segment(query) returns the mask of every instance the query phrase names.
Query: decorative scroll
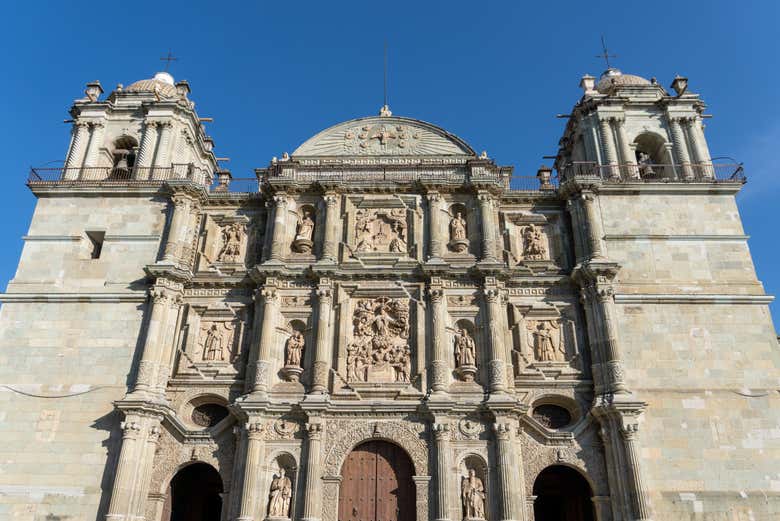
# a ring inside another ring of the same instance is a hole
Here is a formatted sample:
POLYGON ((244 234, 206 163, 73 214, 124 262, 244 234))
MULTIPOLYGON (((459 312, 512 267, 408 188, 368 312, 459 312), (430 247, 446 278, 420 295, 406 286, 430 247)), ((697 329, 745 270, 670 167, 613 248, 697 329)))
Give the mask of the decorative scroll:
POLYGON ((411 376, 411 351, 408 345, 409 331, 409 304, 406 300, 382 297, 374 299, 363 299, 358 301, 353 316, 353 337, 347 348, 347 380, 351 382, 398 382, 409 383, 411 376))

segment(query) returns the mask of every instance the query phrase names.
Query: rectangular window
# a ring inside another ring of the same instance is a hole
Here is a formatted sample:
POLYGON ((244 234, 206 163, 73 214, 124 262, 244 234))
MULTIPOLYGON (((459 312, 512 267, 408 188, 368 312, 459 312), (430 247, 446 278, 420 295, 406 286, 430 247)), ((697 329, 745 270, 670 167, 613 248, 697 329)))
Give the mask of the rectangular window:
POLYGON ((105 235, 105 231, 86 231, 86 235, 90 242, 90 249, 89 253, 91 259, 96 259, 100 258, 101 253, 103 245, 105 235))

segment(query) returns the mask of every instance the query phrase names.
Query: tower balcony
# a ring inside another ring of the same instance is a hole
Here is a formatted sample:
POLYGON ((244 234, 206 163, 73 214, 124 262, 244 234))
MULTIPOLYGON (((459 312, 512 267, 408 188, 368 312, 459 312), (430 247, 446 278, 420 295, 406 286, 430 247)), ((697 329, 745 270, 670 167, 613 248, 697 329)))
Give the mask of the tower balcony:
POLYGON ((209 185, 212 181, 212 174, 191 164, 174 164, 166 167, 85 167, 63 168, 31 168, 27 182, 28 186, 53 185, 70 186, 87 186, 136 185, 140 186, 157 185, 165 181, 177 179, 189 180, 202 185, 209 185))
POLYGON ((558 170, 562 181, 573 179, 595 178, 606 183, 729 183, 744 184, 746 180, 743 163, 652 164, 648 163, 638 163, 601 165, 594 162, 570 162, 558 170))

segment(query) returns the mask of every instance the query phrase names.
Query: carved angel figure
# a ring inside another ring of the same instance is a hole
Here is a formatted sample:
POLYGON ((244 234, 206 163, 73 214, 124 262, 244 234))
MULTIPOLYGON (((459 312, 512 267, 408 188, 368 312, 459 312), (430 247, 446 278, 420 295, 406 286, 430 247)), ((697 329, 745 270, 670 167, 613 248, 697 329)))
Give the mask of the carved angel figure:
POLYGON ((314 221, 309 210, 304 210, 302 215, 299 218, 296 229, 296 233, 295 240, 305 240, 312 241, 314 226, 314 221))
POLYGON ((544 236, 540 229, 533 224, 531 224, 525 228, 523 235, 524 240, 523 251, 523 257, 530 259, 545 259, 547 252, 544 242, 544 236))
POLYGON ((476 472, 473 468, 468 470, 468 477, 463 477, 461 485, 462 498, 462 502, 464 510, 464 519, 484 519, 485 492, 484 485, 481 479, 476 476, 476 472))
POLYGON ((286 470, 282 467, 279 471, 279 476, 274 477, 270 489, 270 494, 268 512, 268 517, 278 517, 285 518, 289 517, 289 512, 292 492, 291 481, 286 475, 286 470))
POLYGON ((534 355, 536 360, 541 362, 550 361, 564 361, 565 357, 565 351, 562 345, 560 332, 558 323, 551 320, 545 320, 543 321, 531 321, 527 326, 533 338, 534 355))
POLYGON ((217 257, 217 261, 230 263, 239 262, 241 255, 241 236, 244 226, 240 223, 232 223, 222 228, 222 248, 217 257))
POLYGON ((456 333, 455 338, 455 351, 456 367, 469 366, 476 366, 475 346, 475 342, 470 336, 467 330, 463 328, 459 328, 456 333))
POLYGON ((466 223, 465 219, 462 216, 462 212, 457 212, 450 222, 450 240, 463 240, 467 238, 466 223))
POLYGON ((301 366, 302 355, 305 343, 303 334, 299 331, 293 331, 286 343, 286 360, 285 365, 298 367, 301 366))

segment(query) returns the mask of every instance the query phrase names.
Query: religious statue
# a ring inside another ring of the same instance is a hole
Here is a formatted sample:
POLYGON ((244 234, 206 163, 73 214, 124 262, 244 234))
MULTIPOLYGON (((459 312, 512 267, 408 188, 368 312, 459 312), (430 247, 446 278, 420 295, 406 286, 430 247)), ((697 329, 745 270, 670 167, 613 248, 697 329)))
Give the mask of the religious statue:
POLYGON ((220 323, 213 323, 206 332, 206 336, 203 345, 203 353, 202 357, 204 361, 220 361, 224 360, 223 338, 223 332, 220 327, 220 323))
POLYGON ((298 220, 296 227, 296 232, 292 247, 293 251, 300 253, 310 253, 313 248, 313 234, 315 223, 310 209, 309 210, 307 207, 303 208, 298 220))
POLYGON ((289 514, 292 491, 291 480, 285 476, 286 472, 284 468, 279 468, 279 475, 274 477, 271 484, 268 512, 269 518, 289 518, 289 514))
POLYGON ((461 240, 467 238, 466 225, 466 221, 462 216, 461 212, 457 212, 450 222, 450 236, 451 240, 461 240))
POLYGON ((305 343, 303 334, 299 331, 293 331, 286 344, 286 359, 285 366, 301 366, 302 355, 305 343))
POLYGON ((243 231, 243 224, 235 222, 222 227, 222 248, 217 257, 217 262, 233 263, 240 262, 242 254, 242 240, 241 236, 243 231))
POLYGON ((475 346, 475 342, 470 336, 467 330, 463 328, 459 328, 455 336, 455 343, 456 365, 461 366, 467 365, 472 366, 476 364, 475 346))
POLYGON ((558 323, 551 320, 543 320, 541 321, 531 321, 526 327, 530 332, 533 339, 534 356, 537 361, 546 362, 565 361, 565 351, 563 347, 558 323))
POLYGON ((464 520, 485 519, 485 501, 486 495, 483 482, 476 474, 475 469, 468 469, 468 476, 462 478, 461 488, 462 494, 462 502, 464 510, 464 520))
POLYGON ((547 254, 547 250, 544 242, 544 236, 541 230, 533 224, 528 225, 523 232, 524 245, 523 243, 523 258, 531 260, 541 260, 546 258, 547 254))

